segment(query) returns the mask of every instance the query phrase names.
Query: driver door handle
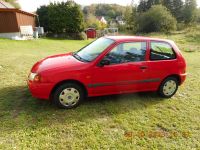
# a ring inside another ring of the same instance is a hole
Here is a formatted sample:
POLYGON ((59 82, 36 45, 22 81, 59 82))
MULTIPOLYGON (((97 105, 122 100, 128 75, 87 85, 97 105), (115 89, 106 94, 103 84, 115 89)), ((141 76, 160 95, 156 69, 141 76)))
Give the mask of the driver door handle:
POLYGON ((149 68, 146 66, 139 66, 141 67, 139 68, 143 70, 149 68))

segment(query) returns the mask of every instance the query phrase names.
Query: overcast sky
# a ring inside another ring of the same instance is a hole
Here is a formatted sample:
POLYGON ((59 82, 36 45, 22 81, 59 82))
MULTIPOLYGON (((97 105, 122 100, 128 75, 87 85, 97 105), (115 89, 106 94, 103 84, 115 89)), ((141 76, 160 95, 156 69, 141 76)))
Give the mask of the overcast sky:
MULTIPOLYGON (((58 1, 62 2, 60 1, 68 1, 66 0, 18 0, 18 1, 20 4, 22 8, 22 10, 29 11, 27 12, 32 12, 36 11, 36 10, 39 6, 49 4, 51 2, 58 1)), ((126 6, 126 5, 131 4, 131 1, 133 0, 73 0, 79 4, 84 5, 89 5, 93 3, 114 3, 126 6)), ((200 6, 200 0, 197 0, 198 6, 200 6)), ((139 0, 134 0, 134 3, 138 3, 139 0)))

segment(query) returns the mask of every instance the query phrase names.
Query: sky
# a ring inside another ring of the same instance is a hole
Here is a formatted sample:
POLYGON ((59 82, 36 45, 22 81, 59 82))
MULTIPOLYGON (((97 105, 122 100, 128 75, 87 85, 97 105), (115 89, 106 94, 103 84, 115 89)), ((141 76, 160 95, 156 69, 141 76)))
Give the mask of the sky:
MULTIPOLYGON (((56 2, 60 1, 58 2, 64 1, 68 1, 66 0, 18 0, 18 1, 21 6, 22 10, 29 11, 27 12, 32 12, 36 11, 36 9, 42 5, 46 5, 50 3, 51 2, 58 1, 56 2)), ((89 5, 93 3, 115 3, 120 5, 124 5, 125 6, 131 4, 132 0, 73 0, 77 3, 83 5, 89 5)), ((200 7, 200 0, 197 0, 198 7, 200 7)), ((135 3, 137 4, 139 0, 134 0, 134 4, 135 3)))

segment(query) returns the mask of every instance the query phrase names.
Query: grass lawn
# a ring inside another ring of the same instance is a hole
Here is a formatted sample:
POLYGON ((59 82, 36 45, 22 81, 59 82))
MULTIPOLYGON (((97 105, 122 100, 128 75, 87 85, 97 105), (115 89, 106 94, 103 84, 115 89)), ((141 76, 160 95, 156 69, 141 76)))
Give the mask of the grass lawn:
POLYGON ((170 35, 151 34, 150 36, 167 38, 172 39, 176 42, 182 51, 187 61, 188 69, 187 67, 188 76, 186 82, 179 89, 176 95, 170 99, 162 99, 153 93, 146 93, 122 95, 111 96, 91 98, 87 100, 76 109, 68 110, 64 110, 58 109, 53 105, 47 101, 43 101, 32 98, 27 88, 26 82, 27 76, 33 64, 38 60, 50 55, 62 53, 79 49, 91 41, 81 41, 59 40, 44 39, 29 41, 15 41, 0 39, 0 149, 182 149, 200 149, 200 31, 192 31, 185 33, 178 33, 170 35))

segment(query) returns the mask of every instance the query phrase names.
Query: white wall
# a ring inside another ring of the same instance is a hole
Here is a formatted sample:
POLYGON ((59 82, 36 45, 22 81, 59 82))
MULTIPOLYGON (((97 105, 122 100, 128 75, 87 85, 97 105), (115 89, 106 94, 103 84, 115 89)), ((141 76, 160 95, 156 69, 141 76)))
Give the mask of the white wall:
POLYGON ((11 39, 15 37, 21 37, 21 36, 20 32, 15 32, 11 33, 0 33, 0 37, 2 38, 6 38, 11 39))

